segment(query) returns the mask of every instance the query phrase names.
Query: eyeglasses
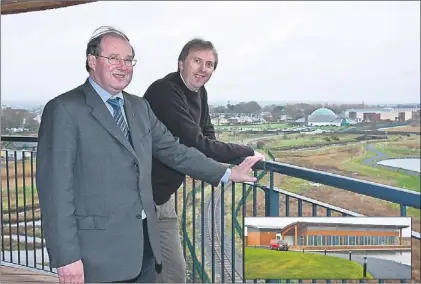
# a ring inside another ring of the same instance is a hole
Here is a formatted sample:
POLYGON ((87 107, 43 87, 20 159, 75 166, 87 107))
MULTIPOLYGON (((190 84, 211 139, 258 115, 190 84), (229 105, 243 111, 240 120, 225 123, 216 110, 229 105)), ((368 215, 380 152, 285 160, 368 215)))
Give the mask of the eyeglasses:
POLYGON ((108 59, 108 62, 112 65, 118 65, 123 60, 124 64, 129 67, 132 67, 136 65, 137 61, 138 60, 133 59, 122 59, 118 56, 112 56, 108 57, 99 55, 96 55, 96 57, 100 57, 108 59))

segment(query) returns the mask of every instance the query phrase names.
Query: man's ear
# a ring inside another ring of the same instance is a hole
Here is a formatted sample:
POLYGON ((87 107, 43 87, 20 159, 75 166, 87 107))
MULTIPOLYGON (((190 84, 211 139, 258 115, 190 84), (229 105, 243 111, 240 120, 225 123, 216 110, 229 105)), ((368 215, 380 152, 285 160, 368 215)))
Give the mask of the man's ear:
POLYGON ((182 61, 178 61, 178 68, 181 72, 182 70, 183 72, 184 66, 182 61))
POLYGON ((96 57, 90 54, 89 53, 87 60, 88 58, 88 63, 89 67, 93 70, 95 70, 96 64, 96 57))

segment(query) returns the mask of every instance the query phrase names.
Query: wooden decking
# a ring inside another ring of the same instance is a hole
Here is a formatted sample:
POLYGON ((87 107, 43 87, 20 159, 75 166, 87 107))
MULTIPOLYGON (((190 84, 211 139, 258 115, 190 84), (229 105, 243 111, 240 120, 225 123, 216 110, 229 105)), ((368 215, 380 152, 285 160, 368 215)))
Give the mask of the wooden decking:
POLYGON ((0 283, 10 283, 31 282, 35 282, 54 283, 58 282, 58 277, 50 276, 34 270, 22 268, 18 268, 6 266, 1 265, 0 272, 0 283))

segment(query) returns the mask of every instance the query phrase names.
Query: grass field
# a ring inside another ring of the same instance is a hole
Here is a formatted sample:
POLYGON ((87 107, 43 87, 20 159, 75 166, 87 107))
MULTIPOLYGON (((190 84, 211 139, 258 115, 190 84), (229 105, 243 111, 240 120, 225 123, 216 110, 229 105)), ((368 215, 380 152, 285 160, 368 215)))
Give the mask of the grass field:
POLYGON ((258 124, 238 125, 214 125, 215 129, 228 129, 232 130, 243 129, 243 130, 248 129, 258 129, 262 130, 275 129, 279 129, 291 127, 293 125, 286 123, 266 123, 264 124, 258 124))
POLYGON ((322 135, 300 134, 294 134, 292 135, 281 135, 273 139, 264 142, 264 148, 268 150, 273 151, 285 150, 290 149, 294 147, 310 147, 327 145, 341 143, 352 142, 356 142, 355 138, 362 135, 351 134, 335 135, 322 135))
MULTIPOLYGON (((328 148, 308 150, 290 151, 281 151, 273 152, 279 161, 287 163, 319 170, 338 173, 347 176, 361 178, 367 180, 400 187, 416 191, 420 191, 420 177, 407 175, 407 174, 380 167, 375 167, 368 165, 364 165, 362 161, 375 155, 367 151, 367 142, 361 142, 348 145, 340 146, 333 146, 328 148)), ((386 158, 413 157, 420 157, 420 137, 414 139, 408 138, 404 140, 395 140, 375 142, 374 147, 385 154, 386 158)), ((293 188, 297 189, 302 186, 298 179, 293 178, 289 178, 293 188)), ((301 190, 293 190, 297 193, 301 190)))
POLYGON ((389 128, 385 128, 381 129, 390 132, 404 131, 411 132, 421 132, 421 127, 420 125, 416 125, 410 126, 412 125, 407 125, 405 126, 395 127, 389 128))
POLYGON ((245 271, 246 279, 292 279, 296 280, 305 279, 374 279, 368 272, 366 278, 363 277, 363 267, 359 264, 355 262, 335 257, 315 254, 290 251, 284 252, 274 251, 266 249, 247 247, 245 250, 245 271))

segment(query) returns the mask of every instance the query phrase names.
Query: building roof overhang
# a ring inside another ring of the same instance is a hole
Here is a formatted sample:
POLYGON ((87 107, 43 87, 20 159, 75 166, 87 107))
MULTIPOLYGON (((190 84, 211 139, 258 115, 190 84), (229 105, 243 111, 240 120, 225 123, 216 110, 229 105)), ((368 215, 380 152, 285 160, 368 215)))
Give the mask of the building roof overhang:
POLYGON ((299 221, 301 222, 294 222, 290 224, 285 226, 275 225, 247 225, 245 226, 255 228, 261 230, 270 230, 277 229, 283 232, 296 225, 299 226, 311 226, 324 227, 328 226, 331 227, 333 226, 339 229, 342 227, 349 227, 368 228, 389 229, 394 230, 407 228, 410 226, 406 225, 384 224, 369 224, 347 223, 323 223, 309 222, 305 222, 299 221))
POLYGON ((6 15, 23 13, 30 12, 47 10, 67 7, 94 2, 98 2, 95 0, 91 0, 85 1, 87 0, 71 1, 25 1, 19 0, 21 1, 11 0, 1 0, 1 15, 6 15))
POLYGON ((282 228, 282 232, 283 232, 290 229, 289 228, 296 225, 299 226, 308 226, 325 227, 329 226, 330 227, 335 227, 338 229, 340 229, 344 227, 353 227, 360 228, 365 229, 363 228, 380 229, 388 229, 392 230, 403 229, 410 227, 407 225, 383 224, 369 224, 347 223, 326 223, 304 222, 294 222, 282 228))

